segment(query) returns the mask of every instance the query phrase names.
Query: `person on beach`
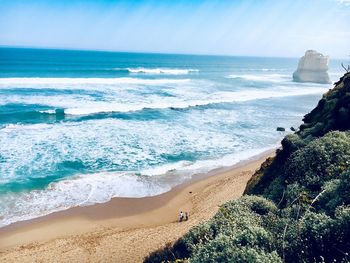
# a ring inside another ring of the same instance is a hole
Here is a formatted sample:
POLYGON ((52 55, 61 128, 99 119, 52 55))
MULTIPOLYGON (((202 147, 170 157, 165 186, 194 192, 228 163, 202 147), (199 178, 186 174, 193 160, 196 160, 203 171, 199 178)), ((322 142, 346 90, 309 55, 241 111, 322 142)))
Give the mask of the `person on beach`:
POLYGON ((183 218, 183 213, 184 212, 180 211, 180 222, 182 222, 183 218))
POLYGON ((185 221, 189 220, 188 219, 188 212, 185 212, 185 221))

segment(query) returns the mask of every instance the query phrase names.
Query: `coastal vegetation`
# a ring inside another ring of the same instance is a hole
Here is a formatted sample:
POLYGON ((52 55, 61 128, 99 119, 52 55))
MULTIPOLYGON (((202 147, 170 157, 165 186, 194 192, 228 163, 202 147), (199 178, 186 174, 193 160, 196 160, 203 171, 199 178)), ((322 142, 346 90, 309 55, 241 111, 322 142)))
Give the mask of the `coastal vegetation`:
POLYGON ((193 228, 180 239, 160 250, 154 252, 146 258, 144 262, 335 262, 350 262, 350 256, 350 73, 346 73, 319 102, 316 108, 304 117, 304 122, 296 132, 285 137, 282 141, 282 148, 278 150, 275 157, 267 159, 249 181, 244 194, 240 199, 223 204, 216 215, 209 221, 193 228))

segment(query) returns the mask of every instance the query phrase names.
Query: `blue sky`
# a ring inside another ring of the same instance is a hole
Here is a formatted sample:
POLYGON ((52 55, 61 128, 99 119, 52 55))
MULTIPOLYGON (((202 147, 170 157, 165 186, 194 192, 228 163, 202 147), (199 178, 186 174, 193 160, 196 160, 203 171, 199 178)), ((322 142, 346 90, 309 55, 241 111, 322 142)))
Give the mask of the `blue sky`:
POLYGON ((172 1, 168 0, 158 1, 91 1, 87 0, 36 1, 0 0, 0 45, 7 46, 53 47, 62 48, 171 53, 276 56, 299 57, 308 49, 315 49, 334 58, 346 58, 350 53, 350 0, 252 0, 172 1))

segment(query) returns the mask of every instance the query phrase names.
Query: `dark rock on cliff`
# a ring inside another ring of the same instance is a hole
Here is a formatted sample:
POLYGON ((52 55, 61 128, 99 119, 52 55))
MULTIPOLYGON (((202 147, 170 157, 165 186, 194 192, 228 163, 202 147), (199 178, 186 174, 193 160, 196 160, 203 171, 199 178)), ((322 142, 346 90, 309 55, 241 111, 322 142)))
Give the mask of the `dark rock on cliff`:
POLYGON ((304 117, 304 124, 300 126, 299 134, 303 139, 309 136, 318 137, 322 136, 328 132, 334 130, 338 130, 342 131, 350 129, 350 73, 346 73, 338 82, 335 83, 335 87, 325 94, 318 104, 317 107, 304 117))

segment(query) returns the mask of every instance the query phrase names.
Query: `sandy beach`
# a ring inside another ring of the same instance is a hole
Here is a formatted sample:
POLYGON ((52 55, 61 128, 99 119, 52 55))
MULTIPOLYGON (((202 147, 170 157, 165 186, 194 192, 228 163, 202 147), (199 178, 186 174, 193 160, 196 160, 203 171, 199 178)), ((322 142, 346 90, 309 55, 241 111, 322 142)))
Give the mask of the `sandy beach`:
POLYGON ((274 149, 250 160, 241 163, 231 168, 219 169, 207 174, 199 175, 190 181, 174 188, 168 192, 157 196, 140 198, 115 198, 107 203, 90 206, 74 208, 39 218, 23 222, 19 222, 0 229, 0 262, 141 262, 145 256, 169 242, 173 242, 195 225, 208 219, 214 215, 221 204, 229 200, 239 198, 242 194, 248 181, 252 174, 268 156, 274 155, 274 149), (188 211, 190 216, 187 222, 178 223, 178 215, 181 210, 188 211))

